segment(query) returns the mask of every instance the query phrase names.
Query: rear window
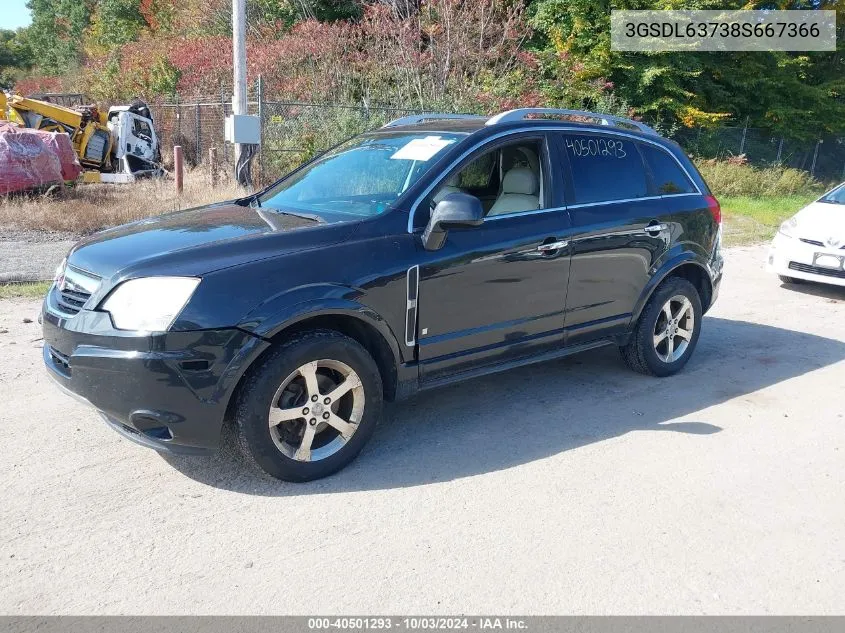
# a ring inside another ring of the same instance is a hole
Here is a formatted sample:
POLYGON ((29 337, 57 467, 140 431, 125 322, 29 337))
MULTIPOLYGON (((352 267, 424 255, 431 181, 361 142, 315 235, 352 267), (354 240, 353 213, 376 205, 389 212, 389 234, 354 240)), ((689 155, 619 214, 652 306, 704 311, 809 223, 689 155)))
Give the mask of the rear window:
POLYGON ((575 204, 606 202, 647 197, 648 191, 645 169, 636 145, 633 141, 625 138, 606 135, 565 135, 563 140, 571 167, 574 184, 575 204))
POLYGON ((682 170, 675 159, 664 150, 645 144, 641 144, 640 148, 653 176, 657 192, 662 195, 689 193, 695 192, 695 188, 690 180, 682 170))

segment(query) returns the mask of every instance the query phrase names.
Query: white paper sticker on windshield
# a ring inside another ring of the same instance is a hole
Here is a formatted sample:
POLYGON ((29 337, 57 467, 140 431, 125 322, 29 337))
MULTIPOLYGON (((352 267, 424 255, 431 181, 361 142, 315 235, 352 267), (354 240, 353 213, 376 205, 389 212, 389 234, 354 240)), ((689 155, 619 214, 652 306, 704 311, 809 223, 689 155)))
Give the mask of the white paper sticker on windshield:
POLYGON ((452 139, 443 139, 438 136, 429 136, 421 139, 413 139, 401 148, 389 158, 393 159, 404 160, 429 161, 436 154, 445 147, 454 142, 452 139))

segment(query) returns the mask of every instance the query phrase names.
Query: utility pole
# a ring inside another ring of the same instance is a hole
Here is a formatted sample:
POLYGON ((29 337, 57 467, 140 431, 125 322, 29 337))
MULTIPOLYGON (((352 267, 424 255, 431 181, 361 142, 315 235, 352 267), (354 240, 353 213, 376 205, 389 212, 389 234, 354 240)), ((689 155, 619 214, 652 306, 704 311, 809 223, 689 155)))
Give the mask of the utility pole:
MULTIPOLYGON (((247 115, 246 54, 245 33, 246 21, 246 0, 232 0, 233 55, 233 83, 234 87, 233 106, 233 115, 247 115)), ((237 166, 243 147, 238 142, 235 146, 235 163, 237 166)))

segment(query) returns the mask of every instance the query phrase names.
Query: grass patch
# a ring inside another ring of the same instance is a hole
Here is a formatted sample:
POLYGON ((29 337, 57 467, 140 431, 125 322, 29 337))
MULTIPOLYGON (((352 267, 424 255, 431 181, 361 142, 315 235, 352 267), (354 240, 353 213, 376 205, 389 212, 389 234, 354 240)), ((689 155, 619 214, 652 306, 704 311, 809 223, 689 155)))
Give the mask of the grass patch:
POLYGON ((52 282, 35 282, 33 283, 22 283, 0 284, 0 300, 16 298, 44 298, 52 282))
POLYGON ((775 234, 779 225, 818 197, 814 192, 800 195, 792 195, 761 197, 741 196, 723 196, 719 197, 723 215, 723 234, 726 246, 736 246, 757 243, 770 240, 775 234))

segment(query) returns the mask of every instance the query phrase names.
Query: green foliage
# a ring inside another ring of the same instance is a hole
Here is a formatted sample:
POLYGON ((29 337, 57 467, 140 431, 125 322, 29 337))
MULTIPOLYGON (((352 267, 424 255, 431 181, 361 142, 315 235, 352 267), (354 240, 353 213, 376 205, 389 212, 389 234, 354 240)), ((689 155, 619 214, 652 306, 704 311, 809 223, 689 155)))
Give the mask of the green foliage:
POLYGON ((835 53, 814 53, 800 54, 779 52, 735 53, 625 53, 610 51, 610 13, 612 9, 699 9, 764 8, 772 5, 742 0, 695 0, 684 2, 671 0, 534 0, 532 25, 543 35, 540 48, 577 59, 579 79, 607 78, 613 85, 615 94, 649 121, 665 127, 710 125, 730 121, 735 124, 748 117, 751 126, 765 128, 776 134, 799 140, 818 138, 821 134, 845 134, 845 58, 842 54, 845 16, 845 4, 840 0, 822 0, 804 8, 836 9, 839 21, 839 51, 835 53))
POLYGON ((825 185, 811 177, 808 172, 792 168, 775 166, 763 168, 739 164, 731 161, 713 160, 696 160, 696 165, 706 182, 716 196, 746 196, 763 198, 774 196, 819 196, 825 189, 825 185))
POLYGON ((169 60, 164 57, 158 57, 152 64, 150 68, 150 75, 149 88, 152 94, 157 95, 164 95, 170 97, 176 96, 178 83, 181 73, 169 60))
POLYGON ((249 0, 247 7, 247 21, 254 31, 263 32, 263 25, 275 25, 279 24, 288 29, 298 22, 307 19, 314 19, 324 22, 361 18, 361 4, 355 0, 249 0))
POLYGON ((0 90, 8 90, 32 67, 34 62, 31 49, 28 42, 25 29, 19 29, 15 31, 0 29, 0 90))
POLYGON ((301 16, 301 12, 296 3, 290 0, 254 0, 247 4, 247 24, 255 30, 260 30, 262 25, 271 24, 280 24, 288 30, 301 16))
POLYGON ((80 45, 85 31, 89 24, 91 0, 28 0, 27 5, 31 12, 32 22, 27 29, 27 39, 33 58, 42 73, 48 75, 63 75, 80 63, 82 53, 80 45))
POLYGON ((99 0, 91 17, 91 24, 88 35, 86 48, 94 52, 109 52, 124 44, 137 40, 147 24, 141 12, 141 0, 99 0))
MULTIPOLYGON (((845 0, 826 0, 768 3, 757 0, 482 0, 369 1, 353 0, 248 0, 249 61, 251 78, 261 71, 269 90, 289 98, 321 101, 382 102, 428 109, 487 112, 520 106, 556 106, 638 116, 666 134, 702 126, 743 125, 806 144, 823 136, 845 136, 845 0), (840 26, 837 53, 623 53, 610 51, 610 14, 613 9, 711 9, 781 7, 836 9, 840 26)), ((58 77, 71 90, 75 68, 84 61, 85 88, 107 99, 141 91, 151 97, 179 92, 214 93, 231 80, 229 38, 232 0, 29 0, 33 24, 22 32, 0 37, 0 81, 7 86, 24 78, 31 65, 36 74, 58 77)))

